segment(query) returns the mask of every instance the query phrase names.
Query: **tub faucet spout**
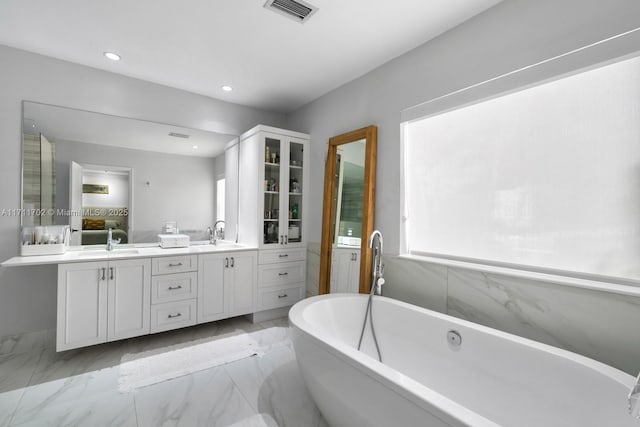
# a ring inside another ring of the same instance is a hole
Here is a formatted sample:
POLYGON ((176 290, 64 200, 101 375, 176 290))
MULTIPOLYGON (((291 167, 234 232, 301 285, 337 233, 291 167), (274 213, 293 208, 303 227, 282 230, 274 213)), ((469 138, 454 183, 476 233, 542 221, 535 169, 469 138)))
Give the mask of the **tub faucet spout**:
POLYGON ((373 249, 374 253, 373 262, 373 269, 372 276, 376 294, 381 295, 382 287, 385 281, 383 277, 384 271, 384 264, 382 263, 383 245, 383 240, 382 233, 378 230, 374 230, 369 237, 368 247, 373 249))
POLYGON ((636 418, 640 418, 640 374, 639 374, 633 387, 632 387, 628 396, 628 407, 630 415, 636 418))

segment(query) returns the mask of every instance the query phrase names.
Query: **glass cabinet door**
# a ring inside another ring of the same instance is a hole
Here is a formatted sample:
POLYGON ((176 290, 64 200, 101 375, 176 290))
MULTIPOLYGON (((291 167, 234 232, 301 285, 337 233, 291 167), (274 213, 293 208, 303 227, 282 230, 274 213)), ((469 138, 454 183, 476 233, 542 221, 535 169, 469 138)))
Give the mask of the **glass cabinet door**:
POLYGON ((288 154, 288 194, 286 198, 286 215, 284 224, 286 224, 285 233, 285 243, 296 243, 302 241, 302 222, 303 214, 302 210, 303 204, 303 166, 303 155, 304 145, 290 140, 288 154))
POLYGON ((265 137, 264 162, 264 202, 263 206, 264 210, 263 217, 263 245, 277 245, 281 243, 280 217, 283 214, 280 212, 281 176, 281 168, 282 154, 284 154, 283 143, 281 140, 269 137, 265 137))

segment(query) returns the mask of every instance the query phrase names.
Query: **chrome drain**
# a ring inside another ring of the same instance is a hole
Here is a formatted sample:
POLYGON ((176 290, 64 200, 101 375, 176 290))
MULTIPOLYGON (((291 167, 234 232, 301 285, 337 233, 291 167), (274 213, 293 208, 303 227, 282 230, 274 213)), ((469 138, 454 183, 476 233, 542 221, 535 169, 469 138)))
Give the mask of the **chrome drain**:
POLYGON ((458 349, 461 346, 462 340, 461 334, 457 331, 455 330, 451 330, 447 332, 447 340, 450 347, 454 349, 458 349))

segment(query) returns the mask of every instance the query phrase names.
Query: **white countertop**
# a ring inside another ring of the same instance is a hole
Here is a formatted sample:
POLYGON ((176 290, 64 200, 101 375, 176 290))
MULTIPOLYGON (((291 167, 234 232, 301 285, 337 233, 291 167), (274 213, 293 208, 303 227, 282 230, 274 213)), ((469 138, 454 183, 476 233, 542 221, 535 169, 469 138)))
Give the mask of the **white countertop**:
POLYGON ((101 245, 69 249, 64 254, 54 255, 18 256, 8 259, 0 264, 4 267, 12 267, 67 263, 95 261, 103 261, 117 259, 128 259, 157 257, 181 255, 193 255, 222 252, 232 252, 254 250, 258 248, 229 242, 219 242, 215 245, 210 244, 194 243, 189 247, 181 248, 162 248, 158 246, 119 245, 112 251, 108 251, 101 245))

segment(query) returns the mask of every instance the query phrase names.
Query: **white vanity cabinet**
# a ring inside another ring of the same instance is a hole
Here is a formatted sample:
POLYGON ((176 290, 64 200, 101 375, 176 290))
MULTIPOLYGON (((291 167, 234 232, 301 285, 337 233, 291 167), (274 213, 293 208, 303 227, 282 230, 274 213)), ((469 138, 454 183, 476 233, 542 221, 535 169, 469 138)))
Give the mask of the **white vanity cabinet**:
POLYGON ((198 259, 197 255, 179 255, 175 256, 159 257, 152 259, 152 275, 151 320, 150 332, 155 333, 195 325, 197 318, 197 293, 198 259))
POLYGON ((254 311, 256 294, 257 272, 257 251, 244 251, 240 252, 199 255, 198 296, 198 323, 202 323, 250 313, 254 311))
MULTIPOLYGON (((58 263, 57 326, 56 350, 60 351, 175 329, 256 312, 258 304, 258 249, 244 247, 226 251, 224 249, 196 247, 192 249, 165 250, 156 248, 138 249, 150 253, 149 257, 127 257, 117 253, 104 255, 99 259, 82 261, 82 253, 60 255, 62 262, 58 263)), ((288 270, 296 282, 304 276, 304 261, 295 269, 288 270)), ((300 259, 300 254, 292 255, 292 259, 300 259)))
POLYGON ((339 248, 333 248, 331 255, 331 272, 330 287, 331 293, 359 293, 360 259, 360 248, 339 248))
POLYGON ((257 311, 268 310, 290 306, 303 298, 305 289, 306 271, 306 249, 288 249, 264 250, 260 251, 259 264, 258 298, 257 311))
POLYGON ((306 274, 306 257, 309 190, 309 135, 260 125, 244 133, 240 138, 239 243, 259 247, 258 286, 256 312, 286 308, 304 297, 306 274))
POLYGON ((149 311, 150 307, 151 259, 129 259, 125 260, 60 264, 58 270, 57 351, 65 350, 147 334, 150 330, 149 311))

